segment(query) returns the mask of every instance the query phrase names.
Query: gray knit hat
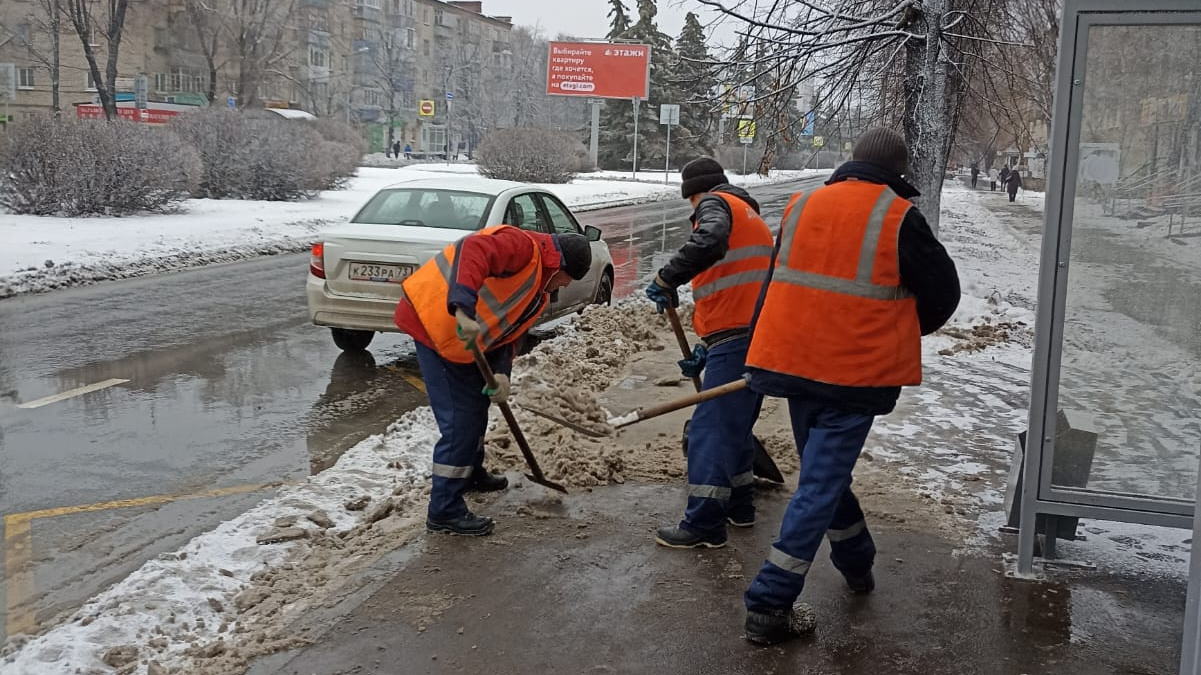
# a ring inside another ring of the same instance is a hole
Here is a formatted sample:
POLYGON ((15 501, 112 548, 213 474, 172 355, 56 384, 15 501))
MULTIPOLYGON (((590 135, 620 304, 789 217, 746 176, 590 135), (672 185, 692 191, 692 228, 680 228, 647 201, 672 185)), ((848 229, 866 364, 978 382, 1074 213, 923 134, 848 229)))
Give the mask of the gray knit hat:
POLYGON ((902 135, 890 129, 882 128, 872 128, 862 134, 854 146, 852 160, 874 163, 899 175, 908 174, 908 148, 902 135))

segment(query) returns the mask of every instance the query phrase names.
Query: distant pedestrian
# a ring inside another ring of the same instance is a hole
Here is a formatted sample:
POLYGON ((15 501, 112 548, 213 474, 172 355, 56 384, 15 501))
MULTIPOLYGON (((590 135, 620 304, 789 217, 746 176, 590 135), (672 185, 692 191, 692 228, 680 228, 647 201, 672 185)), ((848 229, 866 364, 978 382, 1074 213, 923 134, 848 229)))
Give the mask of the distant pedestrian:
POLYGON ((980 173, 979 168, 977 163, 973 162, 970 169, 971 175, 971 187, 976 189, 979 173, 980 173))
POLYGON ((1008 176, 1010 172, 1010 169, 1007 164, 1002 166, 999 173, 999 183, 1002 187, 1006 185, 1008 176))
POLYGON ((990 187, 990 191, 996 191, 998 186, 998 171, 995 169, 990 169, 988 173, 989 175, 990 187))
POLYGON ((399 140, 395 140, 393 144, 393 153, 395 157, 399 159, 401 154, 401 144, 399 140))
POLYGON ((405 159, 411 159, 412 149, 410 144, 406 143, 403 149, 405 159))
POLYGON ((1009 197, 1009 202, 1014 202, 1018 191, 1022 186, 1022 182, 1020 172, 1015 168, 1008 172, 1005 181, 1005 187, 1009 197))

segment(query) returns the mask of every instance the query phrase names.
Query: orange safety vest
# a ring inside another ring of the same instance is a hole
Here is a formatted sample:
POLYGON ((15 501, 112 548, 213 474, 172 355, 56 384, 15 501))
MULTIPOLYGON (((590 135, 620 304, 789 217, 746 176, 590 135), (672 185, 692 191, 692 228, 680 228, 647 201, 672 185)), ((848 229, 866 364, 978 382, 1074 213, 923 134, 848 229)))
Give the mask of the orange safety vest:
POLYGON ((729 206, 732 216, 728 251, 720 261, 694 277, 692 283, 695 306, 693 319, 694 331, 703 338, 725 330, 749 327, 752 320, 755 306, 763 284, 767 279, 774 247, 774 240, 768 226, 749 204, 729 193, 714 192, 709 194, 722 198, 729 206))
MULTIPOLYGON (((536 322, 547 306, 541 249, 536 241, 529 237, 532 253, 530 262, 518 272, 506 277, 487 277, 478 294, 476 317, 482 328, 480 342, 485 351, 514 342, 536 322)), ((447 299, 453 280, 453 264, 462 240, 449 245, 402 282, 404 295, 412 305, 436 350, 442 358, 455 363, 470 363, 474 359, 457 335, 455 317, 448 312, 447 299)), ((511 226, 501 225, 483 229, 467 236, 491 236, 511 226)))
POLYGON ((779 253, 749 347, 747 366, 834 385, 853 387, 913 386, 921 383, 921 335, 915 297, 902 284, 899 270, 898 237, 904 216, 913 205, 885 186, 864 181, 847 180, 794 196, 783 216, 779 253))

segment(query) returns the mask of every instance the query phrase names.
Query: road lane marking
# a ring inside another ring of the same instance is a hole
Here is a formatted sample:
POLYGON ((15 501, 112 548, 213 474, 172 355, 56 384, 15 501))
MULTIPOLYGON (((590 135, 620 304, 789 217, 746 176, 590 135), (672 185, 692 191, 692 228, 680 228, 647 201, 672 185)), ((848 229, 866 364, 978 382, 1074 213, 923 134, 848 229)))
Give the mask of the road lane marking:
POLYGON ((421 379, 411 375, 406 374, 402 376, 404 380, 423 393, 427 393, 426 387, 424 383, 421 379))
POLYGON ((37 630, 36 609, 36 586, 32 561, 31 522, 37 519, 114 509, 160 505, 180 500, 241 494, 281 487, 284 483, 275 483, 237 486, 176 495, 160 495, 8 514, 3 517, 5 531, 4 542, 4 560, 6 596, 5 635, 10 636, 19 633, 31 635, 37 630))
POLYGON ((6 516, 4 520, 5 528, 4 546, 5 550, 6 624, 5 637, 20 633, 31 635, 36 629, 36 620, 33 606, 35 595, 35 582, 32 561, 30 520, 20 518, 11 518, 6 516))
POLYGON ((37 408, 110 387, 128 382, 128 379, 113 378, 67 391, 62 393, 28 402, 19 404, 15 407, 23 409, 32 409, 37 408))

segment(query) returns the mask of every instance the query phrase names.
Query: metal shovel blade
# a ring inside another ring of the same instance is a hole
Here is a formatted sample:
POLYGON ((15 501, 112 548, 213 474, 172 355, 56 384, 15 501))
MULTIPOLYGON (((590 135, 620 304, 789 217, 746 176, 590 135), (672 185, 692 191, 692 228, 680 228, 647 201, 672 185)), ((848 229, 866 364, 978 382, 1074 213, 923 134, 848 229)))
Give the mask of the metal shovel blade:
POLYGON ((528 479, 535 483, 564 494, 568 494, 567 489, 563 486, 548 479, 544 476, 540 478, 529 473, 524 474, 528 479))
POLYGON ((555 423, 590 437, 597 438, 606 438, 610 434, 597 431, 570 421, 542 410, 528 406, 522 405, 523 409, 531 413, 549 420, 555 423))

